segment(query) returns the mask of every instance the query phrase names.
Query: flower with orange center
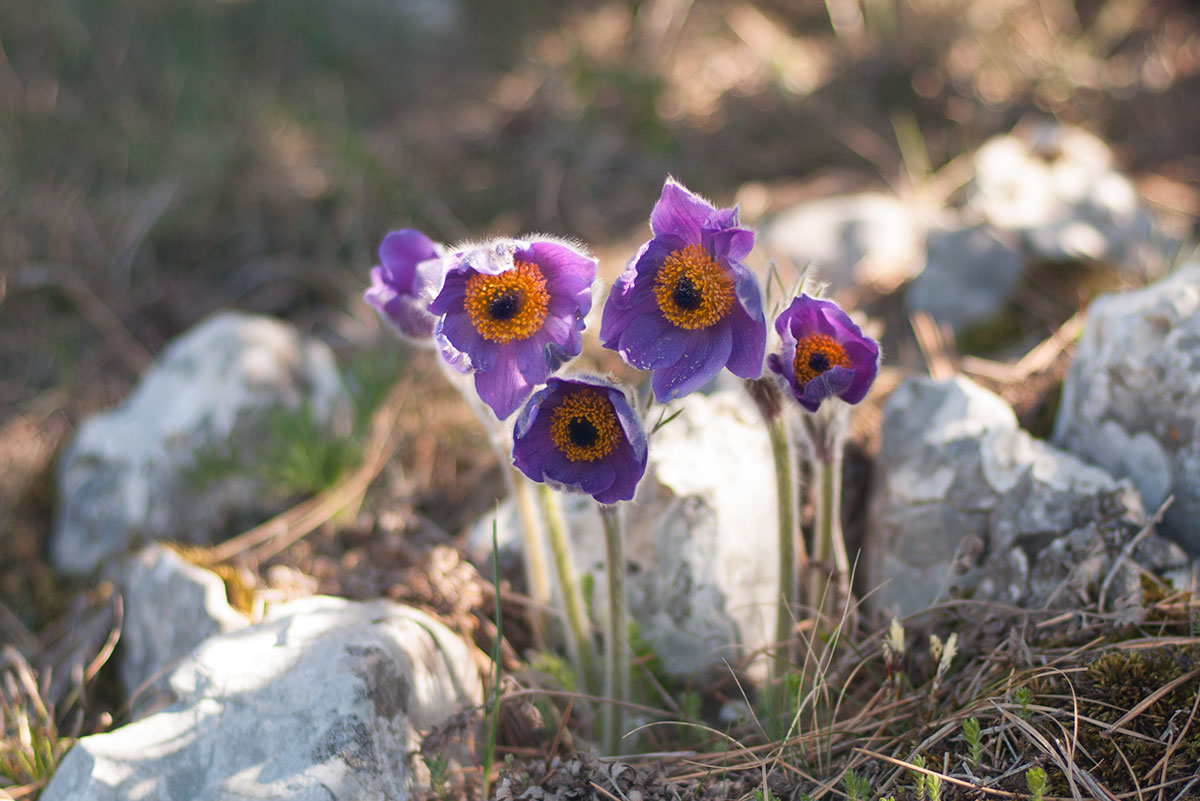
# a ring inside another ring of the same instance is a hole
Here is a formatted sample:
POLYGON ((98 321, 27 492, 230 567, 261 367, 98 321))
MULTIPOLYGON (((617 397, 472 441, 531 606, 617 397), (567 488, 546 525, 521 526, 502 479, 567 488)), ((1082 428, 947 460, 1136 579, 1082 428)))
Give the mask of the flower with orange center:
POLYGON ((568 378, 553 377, 528 400, 517 420, 514 432, 513 463, 531 480, 550 484, 558 488, 591 494, 598 502, 609 504, 632 499, 647 465, 647 441, 641 422, 623 390, 604 379, 576 374, 568 378))
POLYGON ((464 304, 471 322, 485 340, 502 344, 530 337, 540 329, 547 315, 549 296, 546 290, 546 280, 537 266, 526 262, 515 262, 513 269, 495 275, 475 274, 467 278, 464 304))
POLYGON ((782 353, 772 353, 767 360, 768 369, 777 374, 787 383, 797 401, 810 412, 816 412, 823 400, 835 396, 848 403, 857 403, 864 398, 876 375, 880 356, 878 344, 863 333, 836 303, 801 294, 777 317, 775 325, 782 341, 782 353))
POLYGON ((570 244, 543 238, 527 240, 499 240, 480 246, 464 247, 445 257, 446 271, 443 287, 428 309, 439 318, 434 336, 445 360, 460 371, 473 373, 478 396, 503 420, 517 410, 537 385, 542 384, 564 361, 579 354, 584 319, 591 307, 591 286, 596 274, 596 262, 570 244))
POLYGON ((718 209, 669 178, 651 214, 652 239, 643 246, 613 287, 604 309, 601 332, 603 346, 619 351, 632 366, 653 372, 651 383, 656 398, 661 402, 687 394, 704 385, 724 367, 742 378, 757 378, 762 372, 766 330, 757 278, 740 262, 753 250, 754 232, 739 226, 737 208, 718 209))

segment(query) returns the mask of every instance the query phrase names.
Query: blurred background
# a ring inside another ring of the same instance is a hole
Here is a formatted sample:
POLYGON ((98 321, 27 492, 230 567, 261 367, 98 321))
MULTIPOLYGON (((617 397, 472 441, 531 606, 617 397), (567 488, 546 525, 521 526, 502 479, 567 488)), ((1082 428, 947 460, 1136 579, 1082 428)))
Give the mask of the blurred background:
MULTIPOLYGON (((8 609, 35 609, 42 543, 53 508, 52 460, 82 418, 121 400, 170 338, 225 306, 278 315, 331 344, 347 366, 375 352, 389 377, 403 370, 430 400, 453 397, 427 356, 404 354, 361 299, 380 238, 390 229, 416 226, 440 241, 538 230, 579 239, 593 247, 610 279, 648 233, 644 221, 668 172, 723 205, 740 202, 747 221, 762 226, 795 205, 872 189, 929 219, 964 203, 973 179, 972 155, 989 138, 1018 130, 1034 140, 1047 120, 1080 126, 1108 144, 1115 168, 1130 178, 1153 229, 1174 243, 1189 239, 1200 204, 1200 45, 1196 4, 1180 0, 612 0, 0 0, 0 534, 3 538, 3 599, 8 609)), ((400 448, 424 512, 453 532, 492 501, 471 493, 482 475, 498 480, 469 414, 456 403, 417 405, 400 448)), ((1025 317, 995 337, 965 337, 966 349, 992 355, 1042 340, 1085 301, 1096 253, 1090 255, 1049 309, 1014 298, 1025 317)), ((875 316, 907 322, 886 300, 905 276, 845 290, 875 316)), ((896 361, 918 352, 901 342, 888 349, 896 361)), ((1052 161, 1054 146, 1034 141, 1032 152, 1052 161)), ((756 254, 756 268, 788 252, 756 254)))

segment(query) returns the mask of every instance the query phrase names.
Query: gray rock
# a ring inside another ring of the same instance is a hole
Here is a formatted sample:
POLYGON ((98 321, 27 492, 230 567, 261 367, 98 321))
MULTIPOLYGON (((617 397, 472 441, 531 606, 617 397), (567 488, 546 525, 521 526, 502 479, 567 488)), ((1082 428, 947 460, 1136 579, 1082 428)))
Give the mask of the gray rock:
POLYGON ((894 197, 878 193, 864 193, 817 200, 802 204, 780 214, 765 227, 764 238, 767 245, 785 253, 799 269, 811 264, 818 279, 829 283, 833 293, 855 286, 870 286, 879 291, 890 291, 914 276, 921 268, 924 252, 924 234, 922 226, 910 207, 894 197))
POLYGON ((1085 331, 1065 381, 1053 438, 1055 443, 1119 476, 1133 480, 1147 509, 1157 509, 1170 494, 1175 500, 1166 513, 1160 531, 1192 552, 1200 555, 1200 392, 1200 263, 1194 263, 1143 289, 1098 297, 1089 308, 1085 331))
POLYGON ((176 669, 169 680, 180 700, 169 708, 108 733, 81 738, 67 754, 42 797, 46 801, 160 801, 270 798, 298 800, 407 799, 422 785, 423 763, 413 756, 421 735, 482 698, 480 681, 469 650, 462 641, 426 614, 391 602, 358 603, 327 597, 314 597, 274 607, 261 624, 209 639, 176 669))
POLYGON ((159 544, 152 544, 131 558, 118 580, 124 602, 124 613, 119 649, 119 673, 127 698, 135 698, 135 715, 144 710, 160 707, 173 700, 166 676, 185 657, 210 636, 232 632, 250 625, 249 619, 230 606, 223 580, 210 571, 188 562, 174 550, 159 544))
POLYGON ((174 340, 121 406, 84 422, 58 468, 59 505, 50 547, 51 561, 62 571, 86 574, 107 557, 140 541, 158 539, 209 542, 235 518, 263 511, 263 488, 244 461, 253 458, 255 444, 263 440, 262 421, 274 409, 307 406, 317 420, 328 421, 330 436, 348 423, 349 401, 328 346, 301 337, 292 326, 271 318, 224 311, 174 340), (228 454, 231 463, 228 472, 200 483, 192 471, 199 454, 228 454))
POLYGON ((973 159, 976 173, 968 200, 968 209, 980 213, 991 225, 1018 233, 1031 256, 1051 261, 1080 260, 1102 261, 1141 275, 1161 275, 1177 258, 1181 243, 1159 231, 1141 202, 1131 179, 1116 168, 1111 150, 1100 140, 1082 129, 1050 122, 1028 127, 1023 133, 996 137, 983 144, 973 159))
MULTIPOLYGON (((719 669, 767 646, 773 638, 777 566, 777 518, 774 475, 768 438, 758 413, 744 392, 721 390, 708 397, 695 392, 678 402, 684 412, 653 435, 649 451, 650 463, 634 504, 623 504, 629 609, 668 673, 682 677, 719 669)), ((592 608, 599 611, 607 608, 603 528, 594 502, 587 496, 571 495, 562 497, 576 569, 591 574, 595 589, 592 608)), ((505 503, 497 520, 498 539, 512 548, 519 548, 518 521, 512 503, 505 503)), ((491 547, 492 516, 480 520, 472 534, 472 554, 486 559, 491 547)))
POLYGON ((1023 259, 990 225, 982 224, 964 228, 931 230, 928 236, 928 258, 924 269, 909 285, 905 297, 909 310, 925 310, 938 321, 947 323, 958 333, 978 324, 991 320, 1002 311, 1020 281, 1023 259))
MULTIPOLYGON (((940 382, 921 377, 907 380, 888 398, 882 427, 883 441, 873 484, 866 544, 867 580, 877 607, 906 614, 924 609, 941 599, 964 597, 1051 608, 1075 605, 1096 593, 1126 545, 1146 522, 1133 487, 1038 440, 1019 428, 1012 410, 1000 398, 963 378, 940 382)), ((1183 579, 1188 567, 1184 552, 1151 535, 1133 550, 1134 561, 1183 579)), ((1140 598, 1136 571, 1122 560, 1108 597, 1136 603, 1140 598)))

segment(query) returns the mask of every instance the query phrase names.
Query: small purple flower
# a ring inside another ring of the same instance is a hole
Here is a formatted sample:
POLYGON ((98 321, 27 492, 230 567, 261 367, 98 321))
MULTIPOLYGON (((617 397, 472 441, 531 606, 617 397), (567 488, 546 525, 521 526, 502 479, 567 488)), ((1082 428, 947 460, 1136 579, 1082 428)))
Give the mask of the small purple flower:
POLYGON ((591 495, 599 502, 609 504, 632 499, 647 465, 647 440, 640 420, 623 391, 606 380, 589 376, 577 375, 570 378, 549 377, 547 385, 531 397, 517 419, 514 434, 513 460, 516 467, 532 480, 591 495))
POLYGON ((580 353, 584 319, 591 306, 591 287, 596 275, 596 261, 566 243, 542 238, 526 240, 501 239, 479 246, 467 246, 446 257, 446 276, 440 292, 429 306, 429 312, 441 316, 434 334, 445 360, 461 372, 474 372, 476 392, 501 420, 511 415, 541 382, 564 362, 580 353))
POLYGON ((380 265, 370 271, 372 286, 364 292, 364 299, 374 307, 382 319, 393 327, 406 340, 431 344, 437 318, 427 311, 428 305, 441 289, 443 270, 441 259, 443 249, 420 231, 413 229, 404 229, 387 233, 379 248, 380 265))
POLYGON ((762 372, 766 330, 760 291, 755 277, 741 262, 754 247, 754 232, 738 226, 737 208, 718 209, 669 178, 650 216, 653 238, 642 247, 613 287, 604 309, 600 336, 605 347, 619 351, 632 366, 652 372, 652 389, 660 403, 698 389, 724 367, 742 378, 757 378, 762 372))
POLYGON ((878 344, 861 330, 836 303, 800 294, 776 319, 775 326, 782 340, 782 353, 768 355, 768 368, 782 377, 799 403, 810 412, 816 412, 823 400, 835 396, 850 404, 858 403, 865 397, 876 376, 880 355, 878 344))

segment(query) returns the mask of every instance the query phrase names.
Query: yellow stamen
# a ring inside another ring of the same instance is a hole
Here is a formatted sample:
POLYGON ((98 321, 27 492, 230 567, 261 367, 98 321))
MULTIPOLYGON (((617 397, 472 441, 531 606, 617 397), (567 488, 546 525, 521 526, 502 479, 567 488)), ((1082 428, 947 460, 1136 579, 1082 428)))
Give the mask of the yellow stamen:
POLYGON ((466 280, 465 307, 473 326, 484 339, 501 344, 528 338, 540 330, 548 311, 549 295, 546 289, 546 280, 537 266, 532 263, 517 261, 512 269, 495 275, 475 274, 466 280))
POLYGON ((676 326, 690 330, 706 329, 721 320, 729 313, 735 298, 734 280, 701 245, 694 244, 671 252, 660 267, 655 281, 654 290, 658 305, 665 318, 676 326))
POLYGON ((595 461, 606 456, 614 450, 621 438, 621 429, 611 402, 604 394, 594 389, 581 389, 570 393, 552 413, 550 429, 552 443, 571 461, 595 461))
POLYGON ((796 385, 802 387, 810 381, 835 366, 839 366, 850 369, 853 365, 842 346, 831 336, 820 334, 812 334, 798 341, 793 362, 796 385))

